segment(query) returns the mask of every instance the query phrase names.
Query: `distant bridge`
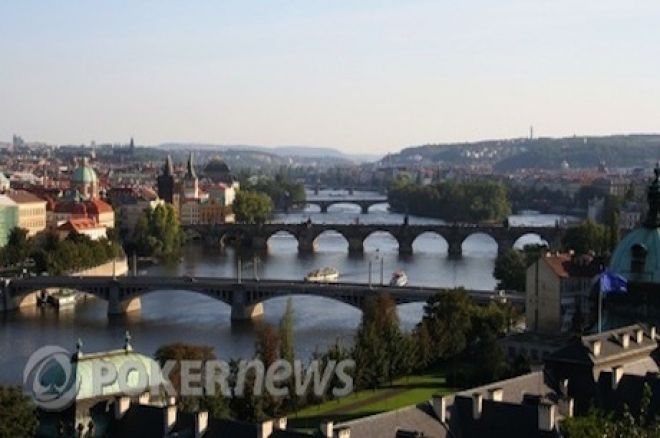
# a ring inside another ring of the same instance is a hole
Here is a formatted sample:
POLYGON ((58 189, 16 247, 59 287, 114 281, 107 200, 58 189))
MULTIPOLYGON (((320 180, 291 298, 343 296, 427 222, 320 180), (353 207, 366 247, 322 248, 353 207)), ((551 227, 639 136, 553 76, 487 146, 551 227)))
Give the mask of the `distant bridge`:
POLYGON ((318 205, 322 213, 327 213, 329 206, 337 204, 353 204, 359 206, 361 209, 362 214, 367 214, 371 206, 378 204, 387 203, 388 201, 387 197, 383 196, 367 197, 361 198, 348 196, 350 197, 309 197, 305 200, 305 204, 312 205, 318 205))
POLYGON ((551 248, 558 248, 564 231, 561 227, 510 227, 498 224, 444 224, 365 224, 268 223, 260 225, 237 224, 193 225, 184 227, 198 233, 211 244, 222 244, 230 239, 238 240, 255 249, 262 250, 267 248, 268 239, 276 233, 288 233, 297 240, 299 252, 311 252, 315 249, 316 241, 320 234, 326 231, 336 231, 347 240, 350 253, 361 253, 364 248, 364 240, 375 232, 387 232, 397 240, 400 254, 411 254, 414 240, 425 232, 434 233, 444 238, 448 245, 448 254, 452 257, 462 257, 462 244, 470 236, 476 234, 484 234, 492 237, 497 243, 499 252, 503 252, 514 245, 519 238, 525 235, 536 235, 547 242, 551 248))
MULTIPOLYGON (((202 294, 230 305, 232 320, 246 320, 263 314, 262 302, 271 298, 293 295, 313 295, 333 299, 361 309, 366 299, 387 292, 397 304, 424 302, 442 290, 438 288, 424 287, 395 287, 357 283, 339 283, 323 284, 300 281, 280 280, 250 280, 239 282, 234 278, 180 277, 158 277, 146 276, 114 278, 110 276, 87 277, 56 276, 52 277, 33 277, 7 280, 1 290, 0 309, 9 310, 35 303, 37 294, 42 290, 54 288, 66 288, 86 293, 108 302, 108 315, 121 314, 139 308, 139 298, 149 292, 178 290, 202 294)), ((495 301, 501 302, 505 301, 519 307, 524 306, 524 296, 516 294, 500 294, 493 291, 471 290, 467 292, 476 303, 485 304, 495 301)))

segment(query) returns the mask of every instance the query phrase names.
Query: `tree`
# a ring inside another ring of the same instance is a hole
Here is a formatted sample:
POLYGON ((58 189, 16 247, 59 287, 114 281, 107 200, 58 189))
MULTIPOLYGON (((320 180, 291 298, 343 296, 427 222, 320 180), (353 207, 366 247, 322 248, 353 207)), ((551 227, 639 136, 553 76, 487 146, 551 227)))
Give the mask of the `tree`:
POLYGON ((464 290, 458 289, 457 290, 441 292, 430 298, 424 308, 424 315, 422 321, 426 326, 434 348, 432 359, 434 363, 454 358, 465 350, 471 328, 471 300, 464 290))
POLYGON ((527 264, 524 254, 520 251, 514 248, 510 248, 496 258, 493 275, 498 281, 497 288, 506 290, 523 291, 525 290, 527 264))
POLYGON ((267 368, 277 360, 280 359, 280 337, 278 332, 271 324, 264 323, 259 326, 256 333, 255 351, 256 355, 264 364, 265 368, 267 368))
POLYGON ((572 250, 579 254, 585 254, 592 250, 597 253, 604 253, 609 247, 609 242, 607 228, 588 220, 581 224, 567 229, 563 239, 562 244, 565 250, 572 250))
POLYGON ((34 436, 37 430, 38 424, 35 408, 28 397, 24 394, 20 387, 12 386, 0 386, 0 438, 4 438, 25 437, 34 436))
POLYGON ((178 217, 173 206, 169 204, 161 204, 152 209, 147 209, 138 221, 135 228, 133 236, 133 243, 138 254, 142 256, 166 257, 170 257, 179 253, 183 239, 182 233, 178 217))
POLYGON ((4 249, 5 262, 10 265, 15 265, 24 262, 30 253, 32 245, 28 237, 28 230, 16 227, 10 231, 7 243, 4 249))
POLYGON ((273 203, 268 195, 262 193, 240 190, 236 195, 232 208, 238 222, 252 224, 260 224, 264 223, 270 218, 273 207, 273 203))

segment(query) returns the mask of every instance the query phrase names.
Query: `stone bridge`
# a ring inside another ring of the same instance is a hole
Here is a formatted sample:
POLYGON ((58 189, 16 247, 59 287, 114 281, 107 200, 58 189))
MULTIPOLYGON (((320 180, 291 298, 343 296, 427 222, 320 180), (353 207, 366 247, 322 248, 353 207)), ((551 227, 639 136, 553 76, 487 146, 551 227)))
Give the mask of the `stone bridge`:
MULTIPOLYGON (((47 289, 67 288, 86 293, 108 302, 108 314, 113 315, 139 309, 139 298, 148 293, 158 291, 185 291, 201 294, 223 302, 231 306, 231 320, 245 320, 263 315, 263 301, 276 297, 295 295, 313 295, 333 299, 361 309, 367 298, 382 293, 388 293, 397 304, 426 301, 442 289, 427 287, 401 287, 379 286, 357 283, 341 283, 323 284, 300 281, 279 280, 245 281, 240 282, 231 278, 175 277, 153 277, 149 276, 123 277, 102 276, 94 277, 34 277, 5 280, 0 291, 0 309, 12 310, 34 302, 27 298, 47 289)), ((467 292, 476 303, 487 304, 495 300, 501 302, 505 301, 519 307, 524 306, 524 296, 516 294, 502 294, 491 291, 472 290, 467 292)))
POLYGON ((327 213, 329 206, 337 204, 353 204, 359 206, 361 209, 362 214, 367 214, 371 206, 388 202, 387 197, 354 198, 343 198, 339 197, 329 198, 317 198, 311 197, 306 199, 305 204, 314 205, 318 205, 322 213, 327 213))
POLYGON ((414 240, 420 235, 428 232, 437 234, 444 238, 448 245, 448 253, 450 257, 462 257, 462 243, 472 234, 486 234, 496 241, 500 253, 513 246, 518 239, 524 235, 535 234, 547 242, 551 248, 558 248, 564 231, 561 227, 509 227, 502 225, 462 224, 441 225, 437 224, 420 225, 406 224, 326 224, 304 223, 295 224, 279 223, 270 223, 259 225, 235 224, 201 225, 185 227, 195 230, 211 244, 223 244, 230 239, 239 240, 251 248, 262 250, 267 248, 268 239, 276 233, 285 232, 294 237, 298 242, 298 251, 303 252, 314 252, 318 236, 325 231, 336 231, 347 240, 349 252, 358 253, 363 252, 365 239, 375 232, 387 232, 397 240, 400 254, 411 254, 414 240))

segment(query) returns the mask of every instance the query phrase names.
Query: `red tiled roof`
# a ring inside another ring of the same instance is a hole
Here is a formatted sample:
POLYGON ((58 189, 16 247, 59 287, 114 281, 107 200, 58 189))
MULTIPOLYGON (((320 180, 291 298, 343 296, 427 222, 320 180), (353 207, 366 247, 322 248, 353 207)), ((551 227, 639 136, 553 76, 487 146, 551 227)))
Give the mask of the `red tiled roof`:
POLYGON ((601 270, 600 261, 590 256, 585 255, 575 256, 570 254, 562 253, 542 257, 542 259, 552 270, 557 276, 562 278, 575 277, 586 277, 591 278, 598 274, 601 270))
POLYGON ((58 227, 58 230, 63 231, 75 231, 79 232, 88 229, 102 228, 103 227, 91 219, 87 218, 81 218, 79 219, 71 219, 66 222, 58 227))

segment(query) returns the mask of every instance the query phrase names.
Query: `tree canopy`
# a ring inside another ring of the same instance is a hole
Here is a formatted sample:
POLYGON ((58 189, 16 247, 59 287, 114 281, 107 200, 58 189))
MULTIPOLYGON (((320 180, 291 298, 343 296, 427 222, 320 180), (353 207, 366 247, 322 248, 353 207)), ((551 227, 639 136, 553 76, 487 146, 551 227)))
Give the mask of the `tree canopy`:
POLYGON ((0 438, 30 437, 35 435, 38 426, 38 422, 34 406, 29 399, 23 392, 21 388, 16 386, 0 386, 0 438))
POLYGON ((562 244, 565 250, 573 250, 577 254, 585 254, 592 250, 598 254, 605 252, 610 248, 611 237, 608 231, 607 227, 595 223, 589 220, 581 224, 567 229, 565 234, 562 240, 562 244))
POLYGON ((141 256, 168 257, 178 254, 182 244, 183 238, 178 216, 173 206, 169 204, 161 204, 152 209, 147 209, 137 223, 133 235, 133 243, 137 254, 141 256))
POLYGON ((232 207, 237 221, 242 223, 255 224, 260 224, 264 223, 270 218, 273 207, 273 203, 271 199, 267 194, 245 190, 241 190, 237 193, 232 207))

